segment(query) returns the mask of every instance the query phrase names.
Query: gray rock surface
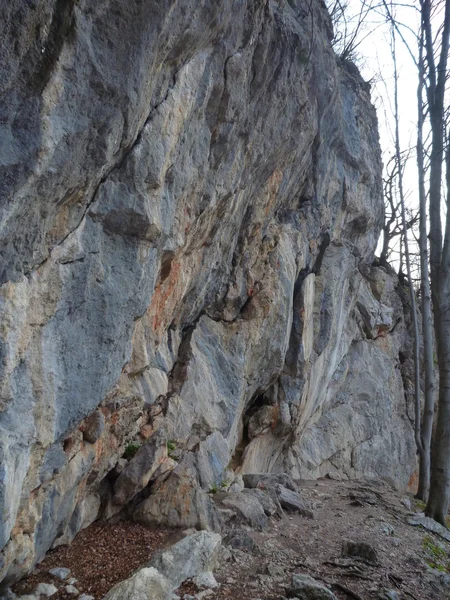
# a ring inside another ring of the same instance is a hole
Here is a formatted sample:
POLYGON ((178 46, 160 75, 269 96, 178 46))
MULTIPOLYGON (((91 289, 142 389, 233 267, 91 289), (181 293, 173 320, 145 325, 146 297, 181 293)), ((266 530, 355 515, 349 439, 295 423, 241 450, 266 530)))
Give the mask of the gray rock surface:
POLYGON ((242 493, 231 493, 226 495, 221 501, 222 505, 234 511, 236 515, 236 519, 239 523, 247 525, 257 530, 264 530, 268 525, 269 521, 263 506, 258 497, 254 495, 246 494, 242 493))
POLYGON ((377 555, 375 549, 369 543, 365 542, 357 542, 350 540, 344 540, 342 544, 342 556, 347 557, 354 557, 364 559, 368 561, 373 563, 377 563, 378 561, 377 555))
POLYGON ((450 531, 442 525, 436 521, 426 516, 422 513, 417 513, 408 519, 408 523, 413 526, 419 526, 438 535, 444 539, 450 542, 450 531))
POLYGON ((220 531, 222 526, 222 517, 208 494, 201 488, 196 467, 196 462, 192 454, 187 454, 168 476, 157 481, 150 496, 138 504, 133 513, 133 519, 138 522, 149 525, 162 524, 170 524, 174 527, 191 527, 216 531, 220 531))
POLYGON ((104 596, 104 600, 171 600, 173 587, 167 579, 153 567, 147 567, 139 570, 130 578, 117 584, 104 596))
POLYGON ((49 574, 50 574, 57 578, 61 580, 66 580, 69 576, 71 572, 69 568, 62 567, 58 567, 49 570, 49 574))
POLYGON ((406 296, 393 275, 372 263, 382 221, 381 164, 375 112, 370 102, 369 88, 351 65, 336 58, 331 47, 331 22, 322 2, 295 1, 137 0, 27 2, 9 0, 0 23, 0 196, 0 478, 0 581, 12 582, 28 571, 54 546, 67 543, 99 513, 101 496, 115 476, 117 488, 104 502, 107 517, 131 499, 134 516, 147 522, 219 529, 222 522, 207 492, 226 483, 230 465, 241 473, 286 473, 295 479, 320 477, 333 470, 344 478, 384 475, 404 488, 417 467, 411 420, 411 350, 406 296), (131 465, 108 476, 131 443, 149 449, 159 431, 166 432, 169 451, 153 474, 131 465))
POLYGON ((288 590, 288 596, 298 598, 298 600, 336 600, 336 596, 322 583, 316 580, 310 576, 305 574, 294 574, 292 577, 292 582, 290 587, 288 590))
POLYGON ((189 578, 193 578, 205 572, 213 571, 216 566, 221 546, 222 539, 220 534, 202 531, 184 538, 166 550, 162 551, 152 559, 149 566, 158 570, 170 583, 175 590, 183 581, 189 578))
POLYGON ((293 512, 301 514, 301 515, 309 518, 313 518, 313 514, 307 502, 304 501, 299 493, 291 490, 279 484, 275 484, 273 488, 277 498, 282 508, 289 512, 293 512))
POLYGON ((34 591, 34 595, 38 597, 50 597, 54 595, 58 592, 58 588, 55 585, 51 584, 43 583, 39 583, 36 587, 34 591))
POLYGON ((255 488, 266 489, 274 486, 278 484, 283 486, 289 490, 296 492, 298 491, 298 487, 288 474, 266 474, 268 473, 252 474, 248 473, 243 476, 244 485, 248 488, 255 488))
POLYGON ((192 579, 193 583, 200 589, 216 589, 219 585, 215 578, 213 573, 211 571, 207 571, 199 574, 192 579))
POLYGON ((257 547, 257 545, 253 538, 250 536, 248 532, 243 529, 233 529, 224 539, 224 543, 233 549, 242 551, 253 552, 257 547))

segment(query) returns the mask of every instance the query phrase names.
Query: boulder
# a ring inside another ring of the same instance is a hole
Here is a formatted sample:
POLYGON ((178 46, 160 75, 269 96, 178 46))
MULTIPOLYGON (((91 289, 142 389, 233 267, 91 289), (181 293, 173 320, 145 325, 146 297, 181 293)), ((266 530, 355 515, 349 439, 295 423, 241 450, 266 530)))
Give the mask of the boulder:
POLYGON ((262 531, 268 526, 268 519, 263 506, 258 498, 254 495, 252 495, 242 492, 240 493, 232 493, 228 494, 223 498, 219 497, 218 499, 222 505, 233 510, 236 514, 235 520, 248 525, 253 528, 262 531))
POLYGON ((138 570, 132 577, 117 584, 104 596, 103 600, 171 600, 174 587, 163 575, 154 568, 149 567, 138 570))
POLYGON ((167 456, 167 439, 165 435, 162 431, 158 431, 141 446, 119 475, 114 484, 114 494, 112 500, 113 504, 117 507, 122 507, 147 486, 156 470, 167 456))
POLYGON ((293 512, 298 513, 308 518, 313 518, 313 513, 310 509, 308 504, 303 500, 299 493, 287 488, 280 484, 274 484, 273 490, 282 508, 289 512, 293 512))
POLYGON ((252 553, 256 548, 257 550, 257 545, 253 538, 249 534, 248 532, 243 529, 233 529, 224 539, 224 543, 228 546, 234 550, 238 550, 245 551, 252 553))
POLYGON ((172 527, 204 529, 217 531, 221 530, 223 522, 219 512, 208 494, 200 487, 195 460, 192 454, 187 453, 173 471, 158 480, 150 496, 137 505, 133 513, 133 519, 138 522, 149 525, 164 525, 172 527))
POLYGON ((57 593, 58 589, 55 585, 51 584, 43 583, 39 583, 35 589, 34 591, 34 595, 44 597, 50 597, 57 593))
POLYGON ((169 548, 160 552, 150 560, 149 566, 158 570, 170 583, 175 590, 183 581, 189 578, 193 578, 205 572, 213 571, 217 564, 222 541, 220 534, 203 531, 197 533, 187 536, 169 548))
POLYGON ((263 490, 258 488, 252 489, 246 489, 242 490, 242 494, 256 498, 263 508, 264 512, 268 517, 275 516, 279 517, 283 516, 283 511, 280 502, 275 494, 270 494, 263 490))
POLYGON ((450 531, 442 525, 436 521, 428 517, 421 513, 417 513, 407 520, 409 525, 416 526, 420 526, 429 531, 435 533, 446 540, 450 542, 450 531))

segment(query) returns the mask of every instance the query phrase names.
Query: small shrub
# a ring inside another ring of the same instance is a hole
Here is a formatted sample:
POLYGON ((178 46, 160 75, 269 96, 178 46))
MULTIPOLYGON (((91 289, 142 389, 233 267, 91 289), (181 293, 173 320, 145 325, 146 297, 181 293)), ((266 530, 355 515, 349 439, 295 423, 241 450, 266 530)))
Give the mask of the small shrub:
POLYGON ((218 488, 217 484, 215 484, 209 489, 209 493, 212 494, 216 494, 219 490, 219 486, 218 488))
POLYGON ((450 570, 450 566, 449 557, 447 551, 442 547, 436 544, 434 540, 430 535, 426 535, 423 540, 422 545, 428 556, 430 558, 425 561, 432 568, 442 572, 447 572, 450 570))
POLYGON ((129 460, 134 457, 140 447, 140 444, 135 442, 130 442, 126 447, 123 456, 125 459, 129 460))
POLYGON ((167 441, 167 449, 168 457, 178 462, 180 457, 176 455, 175 452, 177 448, 176 442, 172 440, 168 440, 170 441, 167 441))

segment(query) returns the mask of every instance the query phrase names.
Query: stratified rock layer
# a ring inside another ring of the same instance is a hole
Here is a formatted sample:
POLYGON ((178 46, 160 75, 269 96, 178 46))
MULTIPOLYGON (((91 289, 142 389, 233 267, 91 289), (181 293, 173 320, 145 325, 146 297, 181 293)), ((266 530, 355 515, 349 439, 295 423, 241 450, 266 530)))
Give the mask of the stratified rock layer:
POLYGON ((245 473, 288 472, 295 477, 316 477, 334 470, 342 476, 385 475, 404 486, 415 467, 414 445, 399 365, 408 365, 408 338, 395 280, 382 269, 370 267, 382 220, 381 171, 376 119, 367 88, 352 65, 339 63, 330 48, 331 26, 322 2, 301 0, 158 0, 48 0, 39 3, 11 0, 0 24, 1 168, 0 247, 1 262, 0 533, 0 579, 11 580, 23 574, 54 545, 65 543, 100 514, 115 515, 132 498, 131 513, 152 521, 220 528, 220 520, 206 492, 224 483, 232 469, 245 473), (130 442, 151 443, 155 432, 168 439, 154 450, 138 453, 132 465, 116 464, 130 442), (142 466, 137 457, 146 454, 158 462, 142 466))

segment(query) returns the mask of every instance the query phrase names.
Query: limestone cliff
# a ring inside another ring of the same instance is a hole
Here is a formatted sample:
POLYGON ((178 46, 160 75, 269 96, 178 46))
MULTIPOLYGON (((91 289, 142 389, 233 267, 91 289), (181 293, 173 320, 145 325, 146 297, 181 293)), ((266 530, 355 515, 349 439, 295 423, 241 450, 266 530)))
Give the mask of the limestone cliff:
POLYGON ((285 471, 298 478, 311 478, 335 471, 346 477, 385 475, 404 487, 415 467, 414 445, 400 365, 408 355, 408 335, 395 277, 371 264, 383 216, 377 123, 368 88, 351 64, 341 63, 330 48, 331 25, 321 0, 44 0, 10 0, 0 24, 1 158, 0 487, 0 578, 9 581, 22 575, 54 545, 66 542, 94 519, 124 511, 139 520, 220 528, 220 520, 206 492, 239 472, 285 471), (130 442, 142 445, 131 461, 120 460, 130 442))

